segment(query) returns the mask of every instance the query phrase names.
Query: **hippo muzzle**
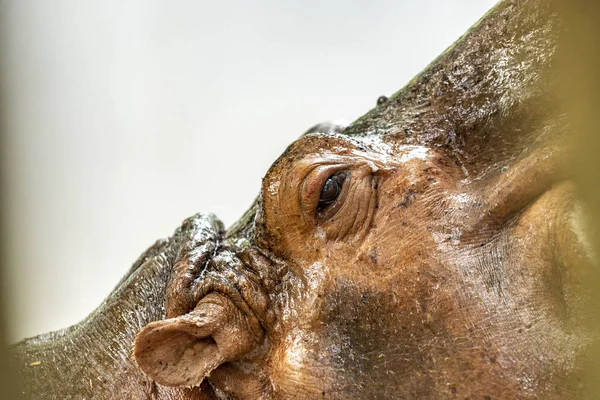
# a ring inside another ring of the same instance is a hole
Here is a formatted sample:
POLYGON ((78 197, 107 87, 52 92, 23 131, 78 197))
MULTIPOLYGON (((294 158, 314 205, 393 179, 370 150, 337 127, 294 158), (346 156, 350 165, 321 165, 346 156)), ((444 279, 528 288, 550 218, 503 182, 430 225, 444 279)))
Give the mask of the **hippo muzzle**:
MULTIPOLYGON (((240 393, 248 390, 248 379, 242 384, 231 385, 231 375, 236 375, 235 382, 239 382, 239 376, 266 353, 265 331, 276 329, 276 314, 271 305, 271 297, 281 280, 283 265, 275 263, 259 249, 249 246, 246 239, 234 236, 225 237, 221 222, 211 214, 203 214, 184 221, 182 230, 189 231, 187 241, 182 245, 173 269, 173 275, 167 289, 166 308, 167 319, 150 323, 137 335, 134 348, 134 355, 140 368, 153 379, 165 385, 194 387, 200 385, 206 377, 215 391, 223 381, 228 393, 240 393)), ((249 387, 254 391, 264 392, 264 388, 255 388, 266 383, 258 379, 249 387)))

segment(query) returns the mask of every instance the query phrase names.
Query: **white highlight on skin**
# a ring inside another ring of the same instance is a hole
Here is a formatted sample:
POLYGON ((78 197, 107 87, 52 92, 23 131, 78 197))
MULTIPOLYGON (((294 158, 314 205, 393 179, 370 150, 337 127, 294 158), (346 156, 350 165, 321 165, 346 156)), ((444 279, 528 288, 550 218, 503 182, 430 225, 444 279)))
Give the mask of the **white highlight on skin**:
POLYGON ((369 136, 362 137, 361 140, 364 144, 372 148, 376 152, 383 154, 393 154, 393 147, 388 143, 384 141, 380 135, 367 135, 369 136))
POLYGON ((415 146, 403 145, 405 146, 400 146, 400 150, 409 150, 400 157, 399 162, 403 163, 414 159, 426 160, 429 155, 429 149, 423 146, 415 146))
POLYGON ((278 180, 272 180, 269 185, 267 191, 270 196, 276 196, 278 193, 280 185, 280 181, 278 180))
POLYGON ((307 350, 303 342, 301 334, 296 334, 288 343, 284 356, 284 363, 294 370, 299 370, 302 368, 304 361, 304 355, 307 354, 307 350))
POLYGON ((315 232, 315 236, 320 239, 324 239, 326 238, 326 234, 325 230, 321 227, 317 227, 315 232))
MULTIPOLYGON (((416 159, 423 160, 427 159, 431 154, 431 150, 424 146, 414 145, 404 145, 396 146, 384 140, 384 137, 380 137, 375 135, 362 137, 356 139, 350 138, 341 134, 327 134, 313 133, 305 137, 339 137, 352 146, 358 146, 358 142, 368 147, 369 151, 360 150, 356 148, 351 149, 350 153, 361 158, 366 161, 371 163, 370 166, 377 170, 381 169, 383 165, 391 167, 416 159), (400 157, 396 155, 402 153, 400 157)), ((327 151, 325 151, 312 161, 317 162, 326 158, 329 163, 336 163, 343 164, 349 162, 356 162, 356 158, 342 155, 347 147, 344 146, 335 146, 327 151)))
POLYGON ((245 249, 245 248, 249 247, 250 243, 249 243, 248 239, 247 239, 243 237, 238 237, 233 243, 233 245, 241 249, 245 249))
POLYGON ((590 241, 590 237, 592 236, 592 229, 588 221, 589 217, 586 213, 584 205, 580 202, 578 202, 571 213, 571 228, 585 252, 590 261, 594 264, 597 264, 598 258, 593 246, 590 241))
POLYGON ((312 294, 313 292, 315 296, 319 294, 322 290, 323 281, 324 281, 326 277, 326 273, 324 268, 321 263, 315 262, 309 267, 305 270, 306 282, 312 294))
POLYGON ((452 206, 450 208, 459 210, 468 209, 474 203, 475 199, 474 197, 466 193, 458 193, 454 194, 450 194, 448 197, 449 202, 452 206))
POLYGON ((285 296, 285 303, 282 315, 282 320, 284 324, 297 325, 299 321, 310 321, 316 318, 315 312, 319 309, 317 302, 320 301, 319 295, 325 295, 324 281, 328 278, 326 269, 318 262, 312 263, 312 265, 302 268, 303 272, 297 281, 291 283, 295 288, 284 288, 283 292, 288 293, 296 293, 293 295, 285 296))
POLYGON ((359 150, 352 150, 352 153, 358 156, 367 162, 368 162, 374 173, 380 170, 380 169, 385 170, 393 168, 416 159, 421 160, 427 159, 430 155, 430 150, 424 146, 404 145, 399 146, 396 151, 403 154, 399 157, 393 153, 390 146, 382 142, 381 144, 373 147, 374 152, 366 152, 359 150))
MULTIPOLYGON (((291 325, 291 329, 287 332, 284 342, 282 356, 282 369, 285 373, 285 381, 300 382, 306 380, 307 364, 318 361, 323 361, 328 358, 328 354, 315 354, 315 349, 319 348, 319 338, 311 325, 315 321, 319 320, 321 307, 319 303, 325 291, 325 283, 329 277, 326 269, 320 262, 316 262, 304 268, 304 272, 299 289, 294 291, 296 293, 289 304, 294 306, 294 309, 286 310, 285 317, 285 325, 291 325)), ((320 382, 326 390, 329 384, 320 382)))

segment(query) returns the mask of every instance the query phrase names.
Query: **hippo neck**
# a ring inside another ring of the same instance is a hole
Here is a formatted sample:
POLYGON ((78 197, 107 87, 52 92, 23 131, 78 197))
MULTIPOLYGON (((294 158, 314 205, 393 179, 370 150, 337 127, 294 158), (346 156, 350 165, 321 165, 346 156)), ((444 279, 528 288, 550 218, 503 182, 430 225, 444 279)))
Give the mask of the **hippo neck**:
POLYGON ((159 242, 143 254, 101 306, 80 323, 63 330, 42 335, 22 341, 12 348, 12 353, 23 382, 23 397, 41 399, 66 399, 70 398, 98 399, 148 398, 159 390, 143 375, 131 357, 132 344, 137 332, 149 322, 165 318, 164 293, 170 276, 171 260, 166 242, 159 242))

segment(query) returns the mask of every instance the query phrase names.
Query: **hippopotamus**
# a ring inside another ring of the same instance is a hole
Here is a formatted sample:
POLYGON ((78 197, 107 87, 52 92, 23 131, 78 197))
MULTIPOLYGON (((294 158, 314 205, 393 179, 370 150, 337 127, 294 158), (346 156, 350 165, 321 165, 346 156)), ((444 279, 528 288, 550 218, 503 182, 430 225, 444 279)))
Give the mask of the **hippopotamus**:
POLYGON ((560 104, 560 78, 555 68, 557 47, 564 25, 549 3, 541 0, 504 1, 405 87, 389 98, 381 97, 374 108, 349 126, 318 124, 292 143, 265 173, 257 199, 241 219, 226 229, 216 216, 202 212, 185 220, 170 238, 158 241, 142 254, 103 304, 81 323, 67 329, 24 340, 11 350, 23 381, 22 397, 33 399, 575 399, 586 389, 577 376, 588 363, 586 355, 596 338, 588 323, 586 278, 596 262, 583 202, 578 195, 569 165, 573 156, 570 126, 560 104))

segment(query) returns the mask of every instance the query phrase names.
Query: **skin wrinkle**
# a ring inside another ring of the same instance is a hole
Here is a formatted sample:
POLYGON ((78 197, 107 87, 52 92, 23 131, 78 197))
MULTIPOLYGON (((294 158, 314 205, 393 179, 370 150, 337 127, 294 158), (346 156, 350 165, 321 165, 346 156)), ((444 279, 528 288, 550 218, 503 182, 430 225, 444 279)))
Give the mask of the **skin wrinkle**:
MULTIPOLYGON (((365 232, 369 231, 372 225, 373 219, 375 212, 375 207, 377 200, 378 194, 377 187, 378 177, 373 177, 371 181, 372 185, 371 192, 369 198, 369 203, 367 207, 367 215, 363 223, 359 232, 365 232)), ((358 242, 362 242, 364 239, 364 235, 362 235, 358 238, 358 242)))
MULTIPOLYGON (((368 201, 369 196, 368 188, 364 188, 371 185, 369 185, 372 176, 368 176, 363 179, 361 183, 363 187, 361 191, 361 198, 360 205, 358 204, 356 205, 358 209, 355 215, 354 221, 349 226, 349 230, 346 234, 341 237, 344 238, 349 234, 356 236, 360 231, 358 230, 359 226, 364 226, 364 222, 362 225, 360 222, 365 221, 366 217, 365 212, 368 212, 368 203, 365 208, 365 200, 368 201)), ((352 241, 357 241, 356 239, 352 241)))
MULTIPOLYGON (((357 211, 352 213, 354 217, 352 223, 348 224, 349 223, 344 224, 345 230, 340 230, 336 225, 340 224, 333 225, 334 220, 331 225, 330 229, 335 234, 328 234, 329 237, 333 236, 333 241, 336 241, 345 239, 355 225, 358 218, 359 218, 360 208, 356 201, 357 192, 356 188, 351 188, 350 193, 350 198, 343 204, 348 205, 341 208, 340 213, 351 211, 357 211), (346 210, 353 205, 359 210, 346 210)), ((354 187, 359 185, 363 182, 355 182, 354 187)), ((338 215, 338 221, 340 218, 338 215)))

